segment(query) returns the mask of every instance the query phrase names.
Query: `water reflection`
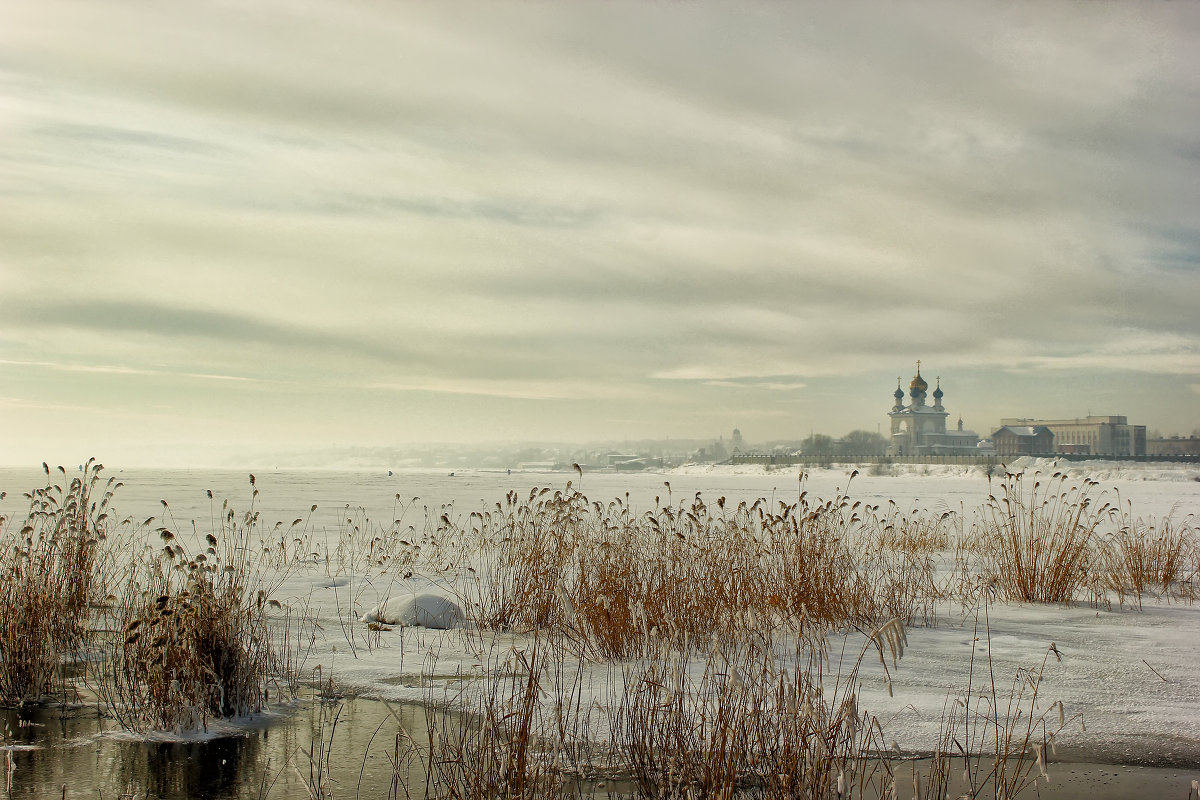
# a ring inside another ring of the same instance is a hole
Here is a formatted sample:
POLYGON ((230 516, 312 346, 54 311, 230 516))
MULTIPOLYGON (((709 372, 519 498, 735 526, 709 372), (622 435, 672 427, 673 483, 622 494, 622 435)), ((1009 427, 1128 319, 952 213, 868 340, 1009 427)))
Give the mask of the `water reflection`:
POLYGON ((114 759, 120 785, 140 788, 139 794, 151 797, 240 797, 253 796, 255 785, 262 734, 219 739, 201 743, 123 743, 114 759))
POLYGON ((288 714, 208 741, 170 742, 135 740, 115 731, 93 709, 57 709, 33 708, 0 710, 5 763, 12 764, 5 796, 36 798, 161 798, 165 800, 309 797, 321 782, 337 796, 380 798, 422 794, 423 770, 418 761, 402 758, 410 738, 422 746, 425 739, 424 711, 420 707, 390 706, 375 701, 346 699, 335 704, 304 703, 288 714), (400 772, 393 767, 400 758, 400 772))

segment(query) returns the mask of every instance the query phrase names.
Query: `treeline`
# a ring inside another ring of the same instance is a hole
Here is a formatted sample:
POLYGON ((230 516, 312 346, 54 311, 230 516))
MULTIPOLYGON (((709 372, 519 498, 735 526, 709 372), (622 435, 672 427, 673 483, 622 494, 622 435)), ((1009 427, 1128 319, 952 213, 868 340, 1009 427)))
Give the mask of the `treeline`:
POLYGON ((881 456, 887 453, 888 439, 879 433, 865 430, 854 430, 839 438, 835 438, 822 434, 812 434, 801 443, 801 454, 808 456, 881 456))

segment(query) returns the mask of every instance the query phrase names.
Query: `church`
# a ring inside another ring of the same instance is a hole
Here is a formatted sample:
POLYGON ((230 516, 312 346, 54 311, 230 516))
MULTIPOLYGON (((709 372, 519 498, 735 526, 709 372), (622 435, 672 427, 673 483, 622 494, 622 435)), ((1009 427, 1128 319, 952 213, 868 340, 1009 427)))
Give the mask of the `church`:
POLYGON ((909 405, 904 405, 905 395, 898 377, 894 404, 888 415, 891 421, 889 455, 897 456, 950 455, 977 455, 980 437, 973 431, 963 429, 963 420, 959 418, 956 430, 946 431, 946 420, 949 415, 943 405, 944 394, 940 385, 940 376, 933 394, 933 406, 926 405, 928 385, 920 373, 920 361, 918 361, 916 374, 909 385, 909 405))

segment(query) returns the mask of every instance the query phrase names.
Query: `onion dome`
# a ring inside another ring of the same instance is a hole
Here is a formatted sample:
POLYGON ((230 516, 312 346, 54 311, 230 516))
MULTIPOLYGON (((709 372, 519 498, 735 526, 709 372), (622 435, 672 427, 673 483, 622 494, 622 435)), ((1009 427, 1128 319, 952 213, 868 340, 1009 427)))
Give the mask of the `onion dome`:
POLYGON ((901 380, 899 377, 897 380, 898 384, 894 396, 897 401, 902 401, 904 397, 904 392, 901 386, 901 380))
POLYGON ((944 394, 940 387, 940 376, 937 381, 937 387, 933 393, 934 400, 940 401, 944 394))
POLYGON ((910 390, 923 393, 927 390, 928 386, 927 382, 921 377, 918 369, 916 376, 913 379, 910 384, 910 390))

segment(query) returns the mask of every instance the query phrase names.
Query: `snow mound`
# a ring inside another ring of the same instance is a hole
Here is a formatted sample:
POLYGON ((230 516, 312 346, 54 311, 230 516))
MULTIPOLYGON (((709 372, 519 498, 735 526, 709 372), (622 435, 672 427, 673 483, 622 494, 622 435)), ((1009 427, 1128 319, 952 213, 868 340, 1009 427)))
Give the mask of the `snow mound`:
POLYGON ((386 599, 365 614, 365 621, 393 625, 419 626, 434 629, 447 629, 459 626, 463 620, 463 612, 456 602, 443 595, 431 593, 419 593, 386 599))

